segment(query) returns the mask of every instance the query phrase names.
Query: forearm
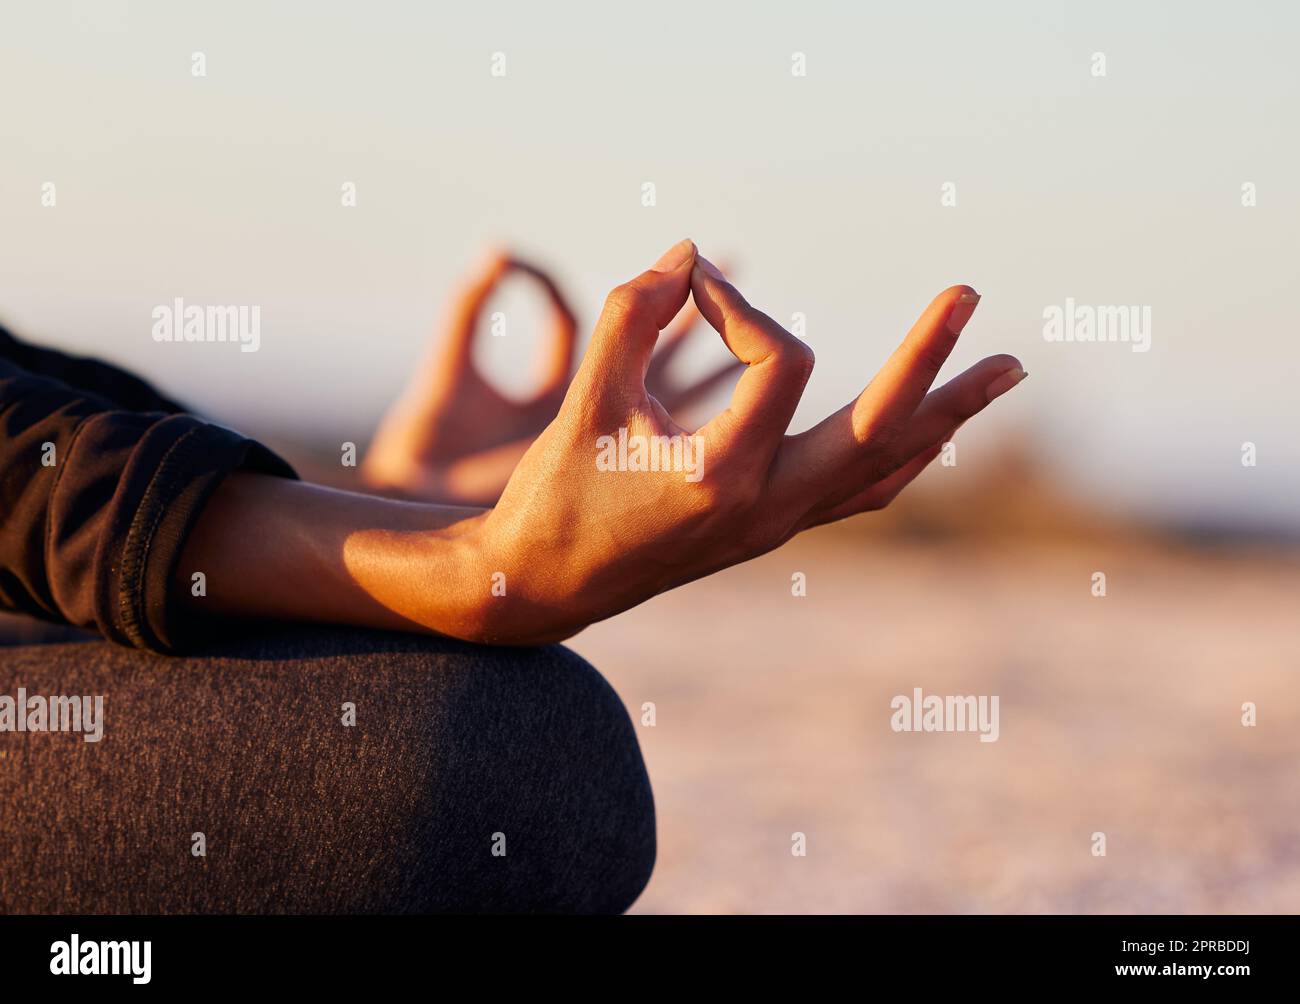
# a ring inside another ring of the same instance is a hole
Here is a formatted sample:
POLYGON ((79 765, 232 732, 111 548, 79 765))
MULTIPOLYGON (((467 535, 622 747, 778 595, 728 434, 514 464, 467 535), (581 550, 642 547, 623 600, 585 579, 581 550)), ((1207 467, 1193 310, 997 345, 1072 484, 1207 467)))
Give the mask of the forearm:
POLYGON ((173 621, 171 581, 182 549, 212 492, 238 469, 292 480, 294 471, 266 448, 231 431, 186 415, 131 410, 103 395, 21 368, 0 344, 0 607, 96 630, 114 642, 157 651, 173 651, 193 643, 182 620, 173 621))
POLYGON ((200 615, 299 620, 442 634, 479 641, 481 613, 491 593, 491 575, 480 559, 477 538, 483 510, 401 502, 272 477, 240 473, 228 477, 209 502, 187 542, 176 571, 174 587, 189 611, 200 615), (201 572, 203 589, 195 584, 201 572))

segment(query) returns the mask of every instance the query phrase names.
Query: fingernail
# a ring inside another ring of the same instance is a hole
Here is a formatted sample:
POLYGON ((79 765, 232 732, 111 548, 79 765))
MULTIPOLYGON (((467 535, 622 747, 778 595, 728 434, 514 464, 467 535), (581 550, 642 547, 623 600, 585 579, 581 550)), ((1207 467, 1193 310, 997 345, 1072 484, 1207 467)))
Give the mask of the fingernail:
POLYGON ((695 254, 695 245, 691 239, 683 239, 665 252, 653 266, 653 270, 659 272, 670 272, 680 267, 695 254))
POLYGON ((696 260, 696 264, 705 275, 715 280, 725 282, 725 277, 718 268, 706 259, 697 255, 696 260))
POLYGON ((986 400, 990 402, 1007 392, 1023 380, 1029 374, 1021 368, 1015 368, 1002 374, 989 384, 986 390, 986 400))
POLYGON ((967 324, 980 300, 980 293, 967 293, 960 296, 950 312, 947 323, 947 328, 952 335, 958 336, 967 324))

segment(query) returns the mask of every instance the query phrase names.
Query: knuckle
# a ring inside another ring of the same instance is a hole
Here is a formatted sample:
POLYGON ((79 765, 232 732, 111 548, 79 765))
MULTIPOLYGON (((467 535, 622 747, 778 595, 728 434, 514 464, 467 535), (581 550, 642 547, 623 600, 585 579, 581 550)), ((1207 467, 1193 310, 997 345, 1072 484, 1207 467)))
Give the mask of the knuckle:
POLYGON ((880 417, 872 420, 863 427, 859 435, 859 441, 865 448, 878 451, 883 455, 900 438, 904 430, 904 423, 895 418, 889 417, 880 417))
POLYGON ((724 486, 715 484, 707 490, 706 503, 710 511, 727 516, 748 512, 755 506, 761 496, 756 485, 752 484, 750 479, 734 479, 724 486))
POLYGON ((815 353, 807 343, 792 336, 790 340, 784 343, 782 348, 778 353, 780 365, 800 377, 806 382, 811 375, 815 365, 815 353))
POLYGON ((706 478, 701 486, 700 502, 703 514, 709 523, 721 527, 728 536, 747 537, 758 521, 757 514, 763 494, 758 479, 742 471, 714 472, 714 478, 706 478))
POLYGON ((614 287, 607 296, 605 302, 605 311, 610 314, 621 317, 635 316, 645 310, 647 297, 645 292, 630 282, 614 287))
POLYGON ((729 501, 730 508, 734 511, 747 513, 753 511, 757 506, 762 497, 761 488, 756 480, 746 478, 730 493, 731 497, 729 501))
POLYGON ((920 360, 923 366, 927 371, 936 373, 940 370, 947 360, 955 343, 955 338, 948 338, 938 341, 932 341, 923 346, 919 354, 920 360))
POLYGON ((893 448, 883 448, 873 462, 872 469, 874 477, 878 481, 888 477, 902 468, 906 462, 906 458, 901 455, 893 448))

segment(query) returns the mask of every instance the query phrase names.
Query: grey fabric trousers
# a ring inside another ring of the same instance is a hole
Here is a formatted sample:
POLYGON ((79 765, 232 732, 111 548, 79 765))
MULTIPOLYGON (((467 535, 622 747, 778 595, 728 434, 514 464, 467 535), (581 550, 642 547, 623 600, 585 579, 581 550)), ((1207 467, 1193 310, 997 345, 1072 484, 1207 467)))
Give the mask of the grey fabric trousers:
POLYGON ((195 657, 161 657, 95 641, 0 648, 0 695, 104 695, 103 738, 94 743, 73 732, 0 732, 0 911, 10 913, 236 913, 619 912, 631 905, 650 877, 655 855, 654 803, 633 726, 617 694, 591 666, 565 648, 496 649, 404 635, 294 627, 232 641, 195 657))

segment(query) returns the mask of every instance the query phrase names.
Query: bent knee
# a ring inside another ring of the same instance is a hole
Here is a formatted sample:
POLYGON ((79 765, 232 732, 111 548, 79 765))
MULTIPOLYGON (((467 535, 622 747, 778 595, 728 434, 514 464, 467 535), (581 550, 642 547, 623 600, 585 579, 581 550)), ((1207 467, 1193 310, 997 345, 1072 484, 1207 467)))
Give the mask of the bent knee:
POLYGON ((471 865, 478 876, 460 895, 434 874, 430 875, 431 909, 546 912, 623 912, 633 903, 648 881, 656 860, 654 799, 633 725, 616 692, 592 666, 567 649, 556 646, 530 650, 476 650, 468 656, 473 662, 441 709, 434 758, 440 765, 429 805, 440 821, 428 820, 441 835, 442 847, 430 860, 436 870, 471 865), (454 823, 445 814, 454 807, 454 823))
MULTIPOLYGON (((0 818, 3 875, 43 874, 46 878, 8 889, 21 910, 129 912, 616 912, 630 907, 648 880, 655 860, 655 806, 634 728, 618 696, 594 668, 565 648, 506 650, 400 635, 320 629, 246 637, 199 656, 169 660, 97 644, 13 651, 24 680, 34 684, 56 670, 89 694, 113 687, 114 703, 107 727, 110 737, 89 761, 54 743, 32 747, 36 801, 60 805, 78 824, 59 836, 66 851, 37 862, 24 835, 39 825, 37 815, 0 818), (187 852, 158 857, 158 846, 187 847, 193 829, 203 829, 213 849, 198 871, 187 852), (71 901, 60 894, 74 868, 84 877, 71 901), (65 792, 78 784, 90 794, 68 805, 65 792), (158 790, 176 792, 173 802, 156 798, 158 790)), ((19 779, 0 774, 0 796, 19 779)))

